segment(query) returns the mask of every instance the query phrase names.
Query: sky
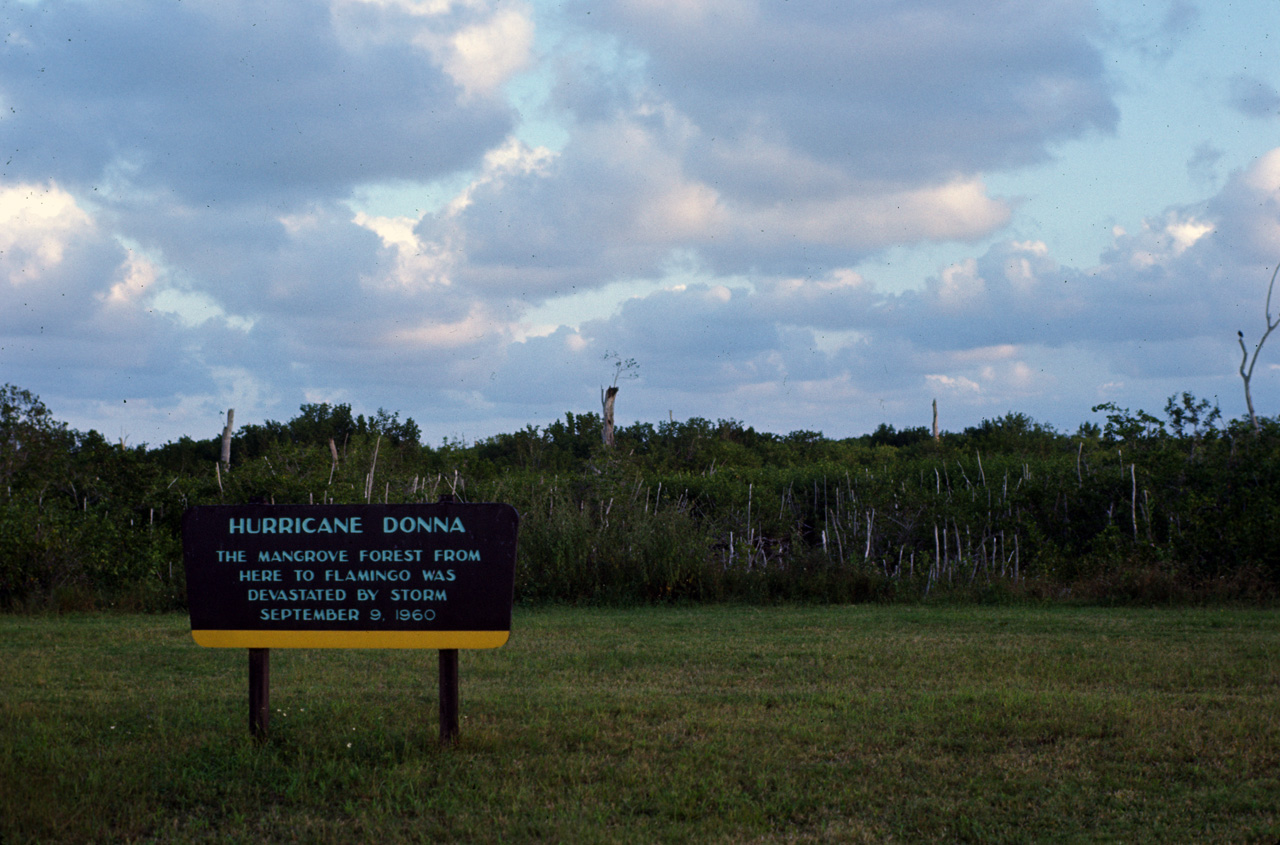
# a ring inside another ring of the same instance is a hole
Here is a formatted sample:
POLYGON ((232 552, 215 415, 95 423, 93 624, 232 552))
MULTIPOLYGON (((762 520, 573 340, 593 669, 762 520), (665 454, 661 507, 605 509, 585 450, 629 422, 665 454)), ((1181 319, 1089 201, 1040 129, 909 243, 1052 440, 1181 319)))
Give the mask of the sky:
MULTIPOLYGON (((237 425, 294 418, 303 403, 347 403, 358 413, 392 410, 417 421, 427 443, 470 441, 600 409, 600 392, 618 376, 617 422, 733 418, 764 432, 819 431, 834 438, 931 424, 935 399, 942 429, 954 431, 1016 411, 1065 432, 1101 419, 1098 403, 1156 412, 1183 390, 1219 403, 1226 418, 1245 414, 1238 330, 1252 350, 1267 328, 1266 291, 1280 251, 1280 4, 1268 0, 479 0, 0 0, 0 380, 37 393, 60 421, 135 445, 217 436, 231 407, 237 425)), ((1280 414, 1280 338, 1263 347, 1251 387, 1259 414, 1280 414)))

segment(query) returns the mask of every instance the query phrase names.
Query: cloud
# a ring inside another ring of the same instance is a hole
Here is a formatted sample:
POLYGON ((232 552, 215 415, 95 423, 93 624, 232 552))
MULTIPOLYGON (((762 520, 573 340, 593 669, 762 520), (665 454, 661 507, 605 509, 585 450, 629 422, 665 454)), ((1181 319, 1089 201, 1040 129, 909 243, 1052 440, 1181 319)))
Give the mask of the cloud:
MULTIPOLYGON (((103 238, 87 212, 48 186, 25 192, 33 204, 48 192, 46 223, 21 235, 34 245, 55 237, 64 261, 46 268, 45 284, 93 259, 93 292, 59 328, 68 339, 62 346, 40 339, 40 352, 89 381, 105 367, 129 384, 130 403, 162 413, 211 413, 237 395, 242 414, 286 416, 294 410, 281 397, 350 396, 356 378, 363 401, 423 415, 398 397, 420 396, 448 420, 549 419, 565 409, 591 410, 598 385, 608 379, 601 355, 615 349, 641 362, 641 380, 624 386, 623 418, 655 418, 671 412, 742 417, 787 431, 836 402, 856 409, 862 428, 940 397, 951 415, 995 415, 1012 408, 1051 408, 1073 369, 1097 373, 1095 397, 1111 382, 1186 389, 1188 379, 1227 386, 1234 367, 1233 331, 1257 325, 1270 248, 1280 246, 1280 150, 1230 177, 1221 192, 1203 203, 1155 214, 1133 233, 1120 231, 1097 265, 1083 270, 1058 263, 1044 242, 1007 240, 947 267, 915 291, 888 293, 857 272, 841 267, 813 277, 757 273, 718 281, 672 282, 652 293, 625 300, 614 314, 534 338, 521 334, 522 303, 462 282, 471 269, 445 281, 405 266, 406 253, 425 242, 409 220, 363 218, 336 204, 277 222, 274 236, 222 269, 229 276, 256 268, 253 288, 226 286, 208 300, 162 257, 124 250, 103 238), (71 335, 91 338, 103 364, 86 368, 70 344, 71 335), (185 389, 175 396, 165 371, 184 373, 185 389), (261 361, 289 361, 289 367, 259 371, 261 361)), ((500 183, 540 178, 560 161, 515 147, 496 154, 453 211, 462 221, 500 183)), ((671 265, 669 272, 708 274, 706 268, 671 265)), ((51 300, 39 307, 43 318, 58 313, 51 300)), ((16 249, 1 267, 19 266, 16 249)))
POLYGON ((1150 4, 1141 8, 1118 4, 1106 10, 1103 31, 1106 41, 1139 56, 1164 64, 1181 49, 1188 39, 1197 29, 1202 16, 1201 9, 1187 0, 1166 0, 1162 15, 1159 4, 1150 4))
POLYGON ((471 96, 493 94, 515 74, 529 66, 534 36, 534 25, 526 8, 506 8, 498 10, 487 20, 467 27, 453 35, 449 42, 450 49, 444 62, 445 71, 471 96))
POLYGON ((104 186, 175 194, 185 202, 242 201, 269 196, 275 202, 346 194, 353 185, 392 177, 426 179, 469 165, 513 126, 509 108, 487 99, 458 103, 460 89, 426 51, 401 40, 382 42, 376 50, 348 48, 324 4, 286 0, 268 5, 198 0, 179 4, 132 2, 105 5, 19 4, 8 7, 9 27, 24 33, 24 40, 0 53, 0 94, 13 111, 5 132, 7 178, 56 178, 66 186, 104 186))
POLYGON ((0 185, 0 254, 4 254, 9 284, 15 287, 35 282, 62 263, 71 240, 93 231, 92 219, 77 204, 73 196, 51 183, 41 184, 0 185))
MULTIPOLYGON (((596 407, 608 349, 638 359, 641 378, 622 387, 621 417, 736 416, 762 428, 867 431, 883 420, 926 423, 929 400, 943 399, 945 426, 1013 409, 1078 421, 1087 400, 1146 391, 1227 386, 1234 374, 1235 330, 1258 336, 1268 271, 1280 254, 1280 149, 1222 178, 1234 159, 1208 143, 1182 157, 1213 196, 1159 208, 1120 229, 1091 266, 1069 264, 1004 191, 1020 171, 1118 125, 1102 24, 1083 0, 1040 3, 787 3, 780 0, 573 0, 560 4, 499 0, 342 0, 255 5, 201 0, 165 6, 128 1, 112 5, 12 4, 3 12, 12 34, 0 57, 0 364, 76 422, 146 420, 131 436, 149 440, 209 431, 230 404, 242 420, 289 417, 304 400, 400 409, 423 422, 429 434, 489 433, 596 407), (918 244, 929 247, 914 288, 872 270, 918 244)), ((1270 95, 1265 81, 1237 77, 1236 106, 1260 114, 1270 95)), ((1166 35, 1186 31, 1188 6, 1172 3, 1166 35)))
MULTIPOLYGON (((1119 232, 1097 266, 1084 270, 1059 264, 1042 241, 1005 241, 945 269, 918 290, 891 295, 850 269, 815 278, 752 278, 750 285, 687 285, 630 300, 612 317, 582 327, 593 348, 620 348, 640 359, 645 380, 638 388, 687 397, 700 391, 708 403, 744 401, 745 391, 786 384, 791 391, 816 397, 826 390, 853 405, 898 408, 924 403, 930 395, 947 397, 951 407, 992 416, 1013 408, 1039 407, 1057 413, 1059 391, 1079 396, 1081 378, 1096 380, 1084 402, 1106 400, 1105 384, 1124 381, 1132 397, 1140 384, 1159 394, 1208 384, 1210 393, 1233 390, 1235 324, 1258 326, 1269 266, 1262 251, 1239 247, 1259 241, 1262 231, 1280 247, 1279 150, 1232 176, 1220 194, 1197 206, 1173 208, 1151 217, 1134 233, 1119 232), (837 339, 833 345, 820 340, 825 333, 837 339)), ((1087 410, 1078 398, 1071 414, 1077 421, 1087 410)))
POLYGON ((238 397, 242 418, 288 414, 294 396, 347 389, 354 378, 386 404, 407 388, 458 383, 457 371, 416 357, 443 348, 459 355, 510 336, 506 314, 448 286, 453 250, 415 241, 412 222, 351 212, 345 201, 362 185, 381 181, 422 182, 474 168, 486 170, 486 151, 503 149, 515 114, 487 85, 499 85, 527 59, 509 51, 498 71, 485 77, 476 66, 487 36, 521 36, 523 7, 485 2, 244 4, 198 1, 166 6, 129 2, 111 5, 15 4, 4 11, 14 37, 0 54, 0 99, 5 105, 0 211, 7 221, 0 238, 1 305, 0 360, 86 414, 116 418, 115 403, 80 398, 113 394, 169 431, 238 397))
POLYGON ((1186 165, 1188 174, 1192 180, 1201 185, 1207 185, 1217 181, 1218 175, 1217 167, 1223 157, 1224 152, 1211 143, 1206 141, 1198 145, 1186 165))
POLYGON ((776 2, 693 4, 615 0, 594 8, 592 19, 644 53, 643 84, 668 100, 712 138, 761 140, 835 167, 853 179, 896 179, 916 183, 945 181, 957 174, 1042 160, 1051 141, 1080 135, 1090 129, 1110 131, 1116 122, 1097 49, 1089 41, 1094 22, 1087 3, 1057 2, 1036 4, 992 3, 977 7, 940 1, 903 4, 799 4, 776 2))
POLYGON ((1230 90, 1229 103, 1240 113, 1250 117, 1259 118, 1275 117, 1280 114, 1280 92, 1263 78, 1238 73, 1229 80, 1230 90))
POLYGON ((485 295, 509 294, 531 303, 566 293, 572 288, 583 290, 605 285, 625 275, 655 271, 682 240, 672 240, 673 229, 697 220, 666 221, 656 211, 691 188, 681 176, 679 156, 665 149, 653 132, 631 120, 582 127, 568 145, 554 156, 529 150, 519 160, 528 164, 493 172, 493 178, 481 178, 467 190, 464 201, 423 219, 416 232, 425 244, 454 244, 466 261, 461 263, 455 281, 485 295))
POLYGON ((866 186, 835 193, 825 190, 801 197, 727 194, 690 174, 690 153, 701 133, 670 108, 580 126, 571 142, 556 154, 542 153, 536 165, 473 184, 462 201, 423 219, 416 234, 429 251, 457 249, 458 281, 484 291, 510 290, 529 302, 606 285, 622 278, 658 273, 674 254, 692 250, 713 270, 725 273, 754 271, 788 273, 844 265, 890 244, 978 239, 1005 225, 1012 213, 1008 204, 988 196, 980 179, 970 178, 906 188, 866 186))
POLYGON ((1009 221, 1010 213, 1008 206, 987 196, 980 180, 970 179, 908 190, 865 194, 852 194, 832 200, 776 203, 764 207, 749 205, 740 210, 735 223, 737 245, 741 247, 752 241, 790 246, 807 243, 840 246, 852 251, 870 251, 888 244, 907 244, 925 241, 972 240, 986 236, 1009 221))
POLYGON ((987 192, 981 171, 1044 160, 1052 143, 1115 127, 1116 113, 1090 34, 1094 24, 1086 6, 1065 1, 1012 12, 1000 6, 961 11, 945 3, 923 2, 888 7, 842 4, 619 2, 593 4, 587 17, 579 4, 566 4, 559 25, 572 17, 573 49, 556 58, 550 96, 573 129, 549 165, 471 190, 465 211, 424 219, 417 234, 424 243, 458 248, 460 281, 486 291, 513 290, 530 302, 659 272, 674 253, 692 250, 714 273, 826 273, 892 245, 983 240, 1010 222, 1014 204, 987 192))

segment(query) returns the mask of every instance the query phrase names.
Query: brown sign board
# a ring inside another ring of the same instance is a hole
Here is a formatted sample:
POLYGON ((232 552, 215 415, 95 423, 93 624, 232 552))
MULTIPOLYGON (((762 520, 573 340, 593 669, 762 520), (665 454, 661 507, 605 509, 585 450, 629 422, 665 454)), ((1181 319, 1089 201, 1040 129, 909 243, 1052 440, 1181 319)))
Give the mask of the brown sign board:
POLYGON ((504 645, 510 634, 519 515, 506 503, 446 503, 437 504, 204 506, 187 509, 183 521, 184 555, 193 638, 201 646, 247 648, 326 647, 349 648, 490 648, 504 645))

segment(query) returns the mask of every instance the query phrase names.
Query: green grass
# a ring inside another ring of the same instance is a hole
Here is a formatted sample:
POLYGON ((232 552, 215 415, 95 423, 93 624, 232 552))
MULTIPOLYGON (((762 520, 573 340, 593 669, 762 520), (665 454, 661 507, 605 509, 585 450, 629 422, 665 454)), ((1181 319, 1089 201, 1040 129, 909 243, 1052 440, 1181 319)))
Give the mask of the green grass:
POLYGON ((190 639, 185 616, 0 616, 0 841, 462 841, 466 842, 1023 841, 1275 842, 1280 833, 1280 610, 891 607, 721 607, 624 610, 519 609, 511 642, 501 650, 461 653, 461 741, 453 748, 438 747, 434 652, 273 650, 271 739, 259 746, 247 736, 247 659, 245 651, 200 649, 190 639))

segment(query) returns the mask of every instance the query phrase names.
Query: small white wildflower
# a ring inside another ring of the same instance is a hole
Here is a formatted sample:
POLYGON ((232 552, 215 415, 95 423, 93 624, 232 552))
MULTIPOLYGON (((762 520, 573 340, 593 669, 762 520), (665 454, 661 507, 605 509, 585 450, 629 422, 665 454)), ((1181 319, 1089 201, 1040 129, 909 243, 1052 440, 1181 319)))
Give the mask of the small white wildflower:
POLYGON ((351 748, 353 743, 349 742, 345 744, 347 748, 351 748))

